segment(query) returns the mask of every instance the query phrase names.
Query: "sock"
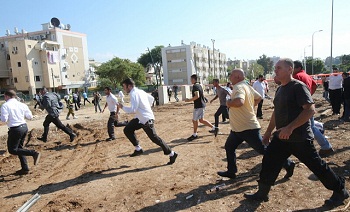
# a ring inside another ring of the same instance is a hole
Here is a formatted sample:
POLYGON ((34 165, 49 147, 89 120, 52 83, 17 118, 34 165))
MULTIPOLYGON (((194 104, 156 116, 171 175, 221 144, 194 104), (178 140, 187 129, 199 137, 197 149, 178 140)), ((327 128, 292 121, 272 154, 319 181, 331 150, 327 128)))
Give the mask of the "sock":
POLYGON ((135 146, 135 150, 138 151, 142 150, 141 146, 140 145, 136 145, 138 146, 135 146))
POLYGON ((193 133, 193 136, 196 137, 197 135, 197 133, 193 133))
POLYGON ((174 156, 174 151, 170 151, 172 152, 169 154, 170 157, 174 156))
POLYGON ((215 130, 216 127, 214 126, 213 125, 212 130, 215 130))

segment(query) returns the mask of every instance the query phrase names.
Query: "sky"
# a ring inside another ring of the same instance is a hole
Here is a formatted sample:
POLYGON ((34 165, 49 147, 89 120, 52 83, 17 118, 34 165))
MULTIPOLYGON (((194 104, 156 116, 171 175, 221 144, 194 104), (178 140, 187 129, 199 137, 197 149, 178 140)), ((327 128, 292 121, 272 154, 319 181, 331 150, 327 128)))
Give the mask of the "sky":
MULTIPOLYGON (((2 10, 0 14, 0 36, 5 36, 7 28, 13 33, 15 27, 29 31, 38 31, 42 29, 41 24, 50 22, 52 17, 58 18, 62 24, 71 24, 71 31, 83 33, 87 35, 89 57, 100 62, 105 62, 115 57, 126 59, 136 62, 139 57, 146 52, 147 47, 152 48, 159 45, 168 46, 176 46, 181 45, 181 41, 188 45, 192 41, 198 44, 213 47, 211 39, 215 39, 214 48, 224 52, 229 59, 253 60, 264 54, 270 57, 276 56, 292 58, 294 60, 300 60, 305 56, 312 56, 312 36, 314 32, 314 58, 324 59, 331 55, 331 22, 332 0, 171 0, 101 0, 97 1, 85 0, 77 0, 43 1, 35 0, 27 1, 22 0, 18 1, 7 1, 1 4, 2 10)), ((345 54, 350 54, 350 18, 348 14, 350 10, 350 0, 334 0, 333 31, 333 57, 345 54)))

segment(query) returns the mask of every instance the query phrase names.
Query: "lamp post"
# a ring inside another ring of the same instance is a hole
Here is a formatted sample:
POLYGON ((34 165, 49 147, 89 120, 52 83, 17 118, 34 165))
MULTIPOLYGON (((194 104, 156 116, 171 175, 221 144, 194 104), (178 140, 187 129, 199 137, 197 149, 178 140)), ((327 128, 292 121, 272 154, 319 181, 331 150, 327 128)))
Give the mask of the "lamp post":
POLYGON ((147 49, 150 55, 152 63, 152 66, 154 70, 156 77, 156 86, 158 90, 158 83, 157 70, 155 69, 154 62, 152 55, 148 47, 147 48, 147 49))
POLYGON ((334 0, 332 0, 332 9, 331 24, 331 48, 330 63, 330 70, 332 74, 333 72, 332 66, 333 64, 332 65, 333 61, 332 55, 333 39, 333 10, 334 0))
POLYGON ((324 30, 317 30, 319 31, 315 31, 312 35, 312 76, 314 73, 314 67, 313 69, 314 65, 313 67, 314 61, 314 35, 315 33, 323 31, 324 30))
POLYGON ((214 47, 215 40, 213 39, 211 39, 211 40, 213 44, 213 74, 216 79, 215 72, 215 60, 214 47))
POLYGON ((305 56, 306 52, 305 50, 308 46, 309 47, 312 45, 308 45, 304 47, 304 69, 307 74, 306 69, 306 54, 305 56))

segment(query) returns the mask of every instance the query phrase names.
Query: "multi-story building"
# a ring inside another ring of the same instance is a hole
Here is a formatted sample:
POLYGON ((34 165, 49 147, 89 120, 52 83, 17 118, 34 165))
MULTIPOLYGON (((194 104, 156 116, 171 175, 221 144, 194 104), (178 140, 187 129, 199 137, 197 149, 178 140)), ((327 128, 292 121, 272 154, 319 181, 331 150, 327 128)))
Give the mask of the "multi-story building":
POLYGON ((183 44, 180 46, 170 46, 162 48, 162 60, 163 64, 164 84, 167 85, 186 85, 191 84, 190 76, 193 74, 197 74, 201 83, 206 84, 212 83, 209 81, 214 78, 223 79, 227 77, 227 73, 226 54, 222 53, 216 49, 213 50, 206 46, 202 46, 191 41, 190 45, 183 44))
POLYGON ((50 23, 42 24, 42 30, 33 32, 27 32, 23 30, 19 33, 16 27, 13 35, 8 29, 6 36, 0 37, 0 90, 11 88, 26 94, 32 95, 38 91, 42 86, 55 90, 78 88, 88 84, 87 74, 89 71, 89 65, 86 34, 84 34, 70 31, 70 25, 64 26, 62 25, 55 27, 50 23))

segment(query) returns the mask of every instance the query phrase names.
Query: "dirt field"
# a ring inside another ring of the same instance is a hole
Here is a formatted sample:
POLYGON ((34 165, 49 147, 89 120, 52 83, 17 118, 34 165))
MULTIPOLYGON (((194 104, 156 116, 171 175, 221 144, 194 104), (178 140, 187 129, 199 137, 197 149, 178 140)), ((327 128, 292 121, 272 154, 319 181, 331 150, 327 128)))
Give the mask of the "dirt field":
MULTIPOLYGON (((65 120, 66 109, 60 117, 65 124, 69 124, 78 135, 77 139, 71 144, 68 136, 52 127, 48 143, 43 143, 35 138, 41 135, 43 129, 42 124, 45 113, 35 111, 36 119, 28 122, 30 132, 28 148, 35 149, 41 152, 42 156, 38 166, 33 166, 33 158, 27 157, 31 170, 30 174, 23 176, 15 176, 14 172, 20 169, 19 159, 6 152, 7 129, 5 125, 0 126, 0 172, 0 205, 1 211, 15 211, 36 193, 41 194, 41 199, 32 207, 30 211, 324 211, 330 209, 322 206, 325 200, 333 193, 326 189, 305 166, 292 157, 297 163, 293 177, 286 181, 282 178, 286 172, 282 170, 276 184, 270 192, 270 201, 259 204, 245 200, 243 193, 255 190, 263 156, 257 155, 247 144, 242 144, 237 151, 238 161, 238 169, 237 178, 233 180, 219 177, 215 172, 226 169, 225 151, 223 147, 229 132, 229 123, 219 124, 221 134, 216 138, 208 132, 209 127, 199 126, 199 139, 189 142, 185 139, 192 134, 192 112, 193 104, 181 102, 175 103, 173 98, 172 103, 154 108, 157 132, 179 155, 175 164, 166 166, 169 158, 162 153, 161 149, 150 141, 142 130, 137 133, 145 152, 142 156, 130 158, 129 155, 135 150, 123 133, 123 128, 115 128, 117 139, 110 142, 103 141, 108 137, 106 126, 108 112, 95 114, 91 105, 78 111, 79 120, 65 120), (214 186, 224 184, 221 190, 210 192, 214 186)), ((341 123, 336 116, 331 116, 330 105, 321 98, 321 90, 314 96, 317 108, 316 120, 321 120, 325 125, 326 133, 335 150, 334 154, 325 159, 338 175, 346 176, 346 186, 350 189, 350 140, 349 123, 341 123)), ((271 100, 264 100, 264 119, 260 120, 264 134, 273 107, 271 100)), ((214 122, 214 114, 219 105, 218 101, 208 105, 205 118, 214 122)), ((121 113, 122 120, 129 119, 133 116, 121 113)), ((334 209, 339 211, 347 207, 344 205, 334 209)), ((320 148, 316 142, 316 149, 320 148)), ((214 97, 210 95, 209 100, 214 97)))

